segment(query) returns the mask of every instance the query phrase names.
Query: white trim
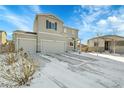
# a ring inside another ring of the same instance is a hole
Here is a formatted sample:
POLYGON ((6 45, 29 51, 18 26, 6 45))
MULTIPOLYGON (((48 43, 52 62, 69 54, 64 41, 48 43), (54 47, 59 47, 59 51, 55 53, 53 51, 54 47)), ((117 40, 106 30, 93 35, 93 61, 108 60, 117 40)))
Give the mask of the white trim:
POLYGON ((62 42, 67 43, 64 41, 57 41, 59 40, 55 41, 56 42, 62 42))
POLYGON ((39 33, 43 34, 41 33, 45 34, 56 35, 56 36, 65 37, 65 36, 58 33, 58 34, 46 32, 37 32, 39 33))
POLYGON ((53 41, 55 40, 50 40, 44 39, 40 39, 40 41, 53 41))
POLYGON ((62 42, 66 43, 66 41, 61 40, 63 41, 59 40, 51 40, 45 39, 41 39, 41 41, 51 41, 58 42, 62 42))
POLYGON ((32 40, 36 40, 36 39, 24 38, 17 38, 17 40, 20 39, 32 40))

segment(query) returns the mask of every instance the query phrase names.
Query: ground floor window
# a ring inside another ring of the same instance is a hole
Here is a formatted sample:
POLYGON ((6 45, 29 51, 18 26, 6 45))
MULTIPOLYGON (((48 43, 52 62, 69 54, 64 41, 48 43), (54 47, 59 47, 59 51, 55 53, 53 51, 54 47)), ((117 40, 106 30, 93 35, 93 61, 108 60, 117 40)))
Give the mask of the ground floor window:
POLYGON ((124 41, 118 41, 117 44, 119 46, 124 46, 124 41))
POLYGON ((73 46, 73 44, 74 43, 70 42, 70 46, 73 46))
POLYGON ((94 42, 94 45, 95 47, 98 46, 98 42, 94 42))

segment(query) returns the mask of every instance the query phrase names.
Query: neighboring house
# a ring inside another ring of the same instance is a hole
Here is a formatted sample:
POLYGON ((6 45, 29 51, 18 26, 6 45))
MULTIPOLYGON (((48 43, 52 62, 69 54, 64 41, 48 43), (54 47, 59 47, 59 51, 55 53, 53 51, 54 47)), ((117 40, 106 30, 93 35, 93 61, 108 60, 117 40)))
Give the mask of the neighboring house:
POLYGON ((13 34, 14 41, 16 46, 16 50, 17 50, 22 47, 24 50, 32 52, 41 52, 45 53, 49 52, 54 53, 58 53, 73 50, 77 50, 78 33, 78 30, 73 28, 65 27, 63 21, 62 21, 57 17, 53 15, 49 14, 37 14, 34 23, 33 32, 21 31, 15 31, 13 34))
POLYGON ((111 52, 121 53, 124 53, 124 37, 115 35, 106 35, 104 36, 96 37, 88 40, 88 43, 87 41, 89 49, 87 50, 91 51, 95 51, 104 52, 106 51, 111 52))
POLYGON ((7 41, 6 36, 7 38, 7 35, 5 31, 0 31, 0 44, 2 45, 6 43, 7 41))

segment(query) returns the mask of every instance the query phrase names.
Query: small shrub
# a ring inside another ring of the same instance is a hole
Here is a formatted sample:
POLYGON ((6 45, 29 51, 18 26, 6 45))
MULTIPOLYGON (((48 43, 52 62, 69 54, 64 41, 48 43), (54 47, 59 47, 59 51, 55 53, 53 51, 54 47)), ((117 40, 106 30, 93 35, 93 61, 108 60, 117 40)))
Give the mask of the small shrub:
POLYGON ((8 64, 10 65, 18 61, 17 54, 18 53, 7 53, 7 55, 5 55, 5 57, 4 61, 8 64))
POLYGON ((4 52, 12 52, 12 54, 15 50, 15 46, 13 41, 8 41, 8 44, 6 44, 6 51, 4 52))
POLYGON ((1 65, 0 66, 1 74, 0 76, 2 77, 1 81, 2 80, 1 84, 4 85, 6 86, 4 87, 17 87, 28 84, 29 86, 28 82, 30 82, 33 77, 32 77, 36 70, 36 66, 34 61, 31 57, 31 56, 26 53, 24 53, 22 49, 20 50, 18 51, 20 52, 14 53, 8 53, 5 57, 1 65))

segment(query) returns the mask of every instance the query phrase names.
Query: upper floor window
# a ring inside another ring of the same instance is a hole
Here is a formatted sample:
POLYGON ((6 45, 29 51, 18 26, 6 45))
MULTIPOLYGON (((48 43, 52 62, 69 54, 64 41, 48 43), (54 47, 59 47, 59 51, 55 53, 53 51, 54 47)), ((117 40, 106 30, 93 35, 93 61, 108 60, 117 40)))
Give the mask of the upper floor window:
POLYGON ((46 20, 46 29, 50 28, 49 27, 49 22, 50 21, 46 20))
POLYGON ((49 29, 51 29, 51 22, 49 22, 49 29))
POLYGON ((54 23, 47 20, 46 21, 46 29, 52 29, 57 30, 57 22, 54 23))
POLYGON ((51 23, 51 29, 55 29, 55 24, 53 23, 51 23))

